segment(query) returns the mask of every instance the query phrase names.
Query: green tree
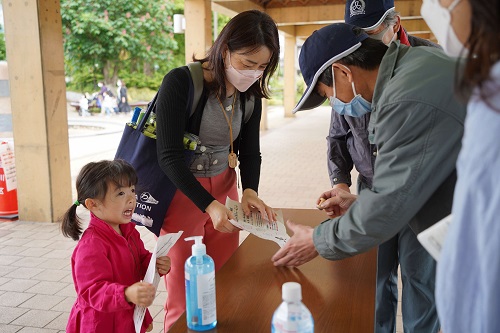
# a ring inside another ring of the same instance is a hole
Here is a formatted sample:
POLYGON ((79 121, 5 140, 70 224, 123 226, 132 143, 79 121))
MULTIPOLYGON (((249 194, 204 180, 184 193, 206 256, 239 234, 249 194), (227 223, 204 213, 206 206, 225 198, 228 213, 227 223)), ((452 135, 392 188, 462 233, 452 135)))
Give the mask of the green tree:
POLYGON ((0 23, 0 60, 6 60, 6 51, 5 40, 5 36, 3 28, 3 27, 0 23))
POLYGON ((93 81, 102 80, 109 86, 114 86, 117 80, 123 71, 130 73, 139 73, 152 78, 154 71, 173 59, 173 51, 178 47, 173 35, 172 17, 174 5, 171 1, 149 0, 61 0, 61 10, 64 38, 64 44, 67 74, 75 80, 80 82, 83 88, 93 81))

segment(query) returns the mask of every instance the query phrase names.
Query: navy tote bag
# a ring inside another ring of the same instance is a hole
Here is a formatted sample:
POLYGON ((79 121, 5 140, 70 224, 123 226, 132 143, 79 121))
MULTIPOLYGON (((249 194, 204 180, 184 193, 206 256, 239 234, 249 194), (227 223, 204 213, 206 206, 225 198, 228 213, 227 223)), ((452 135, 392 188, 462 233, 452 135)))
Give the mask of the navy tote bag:
MULTIPOLYGON (((144 135, 143 130, 149 119, 151 114, 155 112, 157 95, 156 95, 149 105, 145 114, 135 128, 127 124, 125 128, 114 159, 122 159, 128 162, 135 168, 138 178, 138 183, 136 186, 136 207, 131 220, 138 225, 144 226, 158 237, 167 211, 177 189, 160 167, 157 158, 156 139, 144 135)), ((185 149, 186 160, 187 164, 191 161, 194 155, 194 151, 185 149)))

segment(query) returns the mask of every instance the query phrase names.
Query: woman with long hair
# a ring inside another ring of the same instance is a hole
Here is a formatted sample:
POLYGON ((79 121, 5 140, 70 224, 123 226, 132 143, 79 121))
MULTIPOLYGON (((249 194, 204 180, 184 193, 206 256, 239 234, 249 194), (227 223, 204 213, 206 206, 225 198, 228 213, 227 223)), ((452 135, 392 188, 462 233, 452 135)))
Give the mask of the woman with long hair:
MULTIPOLYGON (((261 98, 269 98, 269 78, 276 71, 279 60, 279 38, 276 24, 267 13, 252 10, 240 13, 229 21, 204 57, 192 59, 201 64, 203 75, 203 92, 194 115, 188 114, 193 98, 189 92, 193 82, 186 68, 176 68, 166 75, 159 90, 156 109, 157 119, 157 147, 159 163, 164 172, 178 188, 165 217, 161 234, 184 231, 183 237, 202 236, 209 255, 215 260, 216 271, 228 260, 239 245, 239 230, 228 221, 234 218, 233 213, 225 206, 226 198, 238 200, 236 165, 239 167, 242 190, 241 202, 244 213, 248 215, 251 209, 257 209, 265 219, 275 221, 275 212, 258 197, 261 159, 259 137, 259 130, 262 107, 261 98), (193 160, 186 165, 183 140, 185 131, 200 137, 193 160), (247 111, 245 104, 254 106, 247 111)), ((168 295, 165 307, 165 333, 185 310, 184 271, 185 260, 191 255, 191 243, 181 241, 176 243, 169 253, 172 263, 172 269, 165 281, 168 295)))
POLYGON ((436 292, 437 307, 443 333, 472 332, 476 333, 500 331, 500 259, 500 156, 499 152, 500 132, 500 0, 423 0, 422 15, 447 53, 464 59, 463 75, 458 83, 459 92, 465 97, 470 95, 469 99, 462 147, 457 163, 458 180, 456 185, 452 213, 452 220, 438 264, 436 292))

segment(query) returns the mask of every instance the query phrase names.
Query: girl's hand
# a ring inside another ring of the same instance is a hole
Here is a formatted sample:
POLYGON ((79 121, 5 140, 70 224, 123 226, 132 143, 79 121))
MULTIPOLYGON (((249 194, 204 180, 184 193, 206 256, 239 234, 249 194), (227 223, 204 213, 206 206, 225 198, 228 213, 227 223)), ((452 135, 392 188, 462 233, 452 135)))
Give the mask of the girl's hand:
POLYGON ((260 199, 255 191, 251 189, 244 189, 241 204, 244 212, 246 216, 249 216, 252 208, 258 209, 263 219, 273 222, 276 221, 276 214, 271 207, 268 206, 260 199))
POLYGON ((128 302, 141 306, 147 307, 151 305, 155 297, 156 289, 152 284, 140 281, 130 286, 125 289, 125 297, 128 302))
POLYGON ((146 330, 146 332, 151 332, 153 329, 153 323, 151 323, 146 330))
POLYGON ((164 256, 162 257, 158 257, 156 260, 156 268, 160 276, 166 275, 170 270, 171 265, 171 261, 169 257, 168 256, 164 256))
POLYGON ((234 214, 228 209, 223 205, 216 200, 215 200, 206 208, 206 212, 209 214, 215 229, 221 232, 229 233, 234 232, 240 230, 240 229, 236 227, 229 222, 229 219, 234 219, 234 214))

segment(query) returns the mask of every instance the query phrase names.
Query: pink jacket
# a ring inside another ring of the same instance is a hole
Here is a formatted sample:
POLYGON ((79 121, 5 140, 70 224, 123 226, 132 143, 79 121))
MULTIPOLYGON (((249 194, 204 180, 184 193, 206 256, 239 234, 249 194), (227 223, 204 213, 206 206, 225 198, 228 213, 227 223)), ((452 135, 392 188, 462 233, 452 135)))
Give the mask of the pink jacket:
MULTIPOLYGON (((133 223, 120 225, 123 236, 118 235, 112 228, 103 221, 91 214, 91 219, 88 227, 83 234, 72 255, 72 272, 77 298, 69 317, 66 332, 97 333, 135 333, 133 314, 135 305, 126 301, 124 293, 125 288, 144 278, 152 254, 146 250, 138 232, 133 223)), ((150 313, 146 311, 141 332, 143 333, 153 320, 150 313)))

